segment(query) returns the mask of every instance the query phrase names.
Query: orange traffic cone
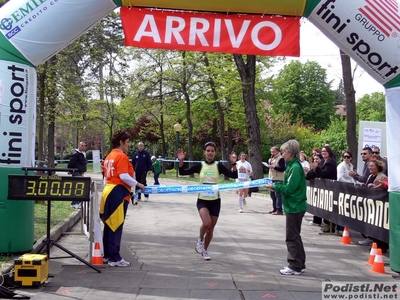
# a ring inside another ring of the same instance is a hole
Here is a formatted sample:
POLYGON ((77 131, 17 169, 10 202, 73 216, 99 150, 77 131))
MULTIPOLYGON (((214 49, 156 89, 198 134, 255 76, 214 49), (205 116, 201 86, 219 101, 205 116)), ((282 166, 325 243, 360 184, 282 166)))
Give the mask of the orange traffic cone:
POLYGON ((349 231, 347 227, 345 227, 343 233, 342 238, 340 243, 343 244, 351 244, 350 236, 349 231))
POLYGON ((366 264, 371 265, 373 265, 377 251, 377 243, 374 242, 372 245, 369 258, 366 264))
POLYGON ((97 265, 103 265, 103 260, 101 254, 100 248, 100 244, 97 242, 96 241, 94 248, 92 256, 92 264, 97 265))
POLYGON ((370 271, 374 273, 386 274, 383 261, 382 254, 382 250, 378 248, 377 251, 372 268, 370 271))

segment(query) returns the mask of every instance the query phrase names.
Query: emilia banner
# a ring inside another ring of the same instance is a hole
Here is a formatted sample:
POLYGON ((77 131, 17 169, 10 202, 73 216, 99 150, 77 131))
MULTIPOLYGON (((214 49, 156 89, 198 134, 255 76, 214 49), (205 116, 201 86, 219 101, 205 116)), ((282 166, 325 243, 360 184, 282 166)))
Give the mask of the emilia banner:
POLYGON ((380 240, 385 242, 389 242, 389 209, 388 192, 384 190, 371 188, 354 184, 323 179, 315 179, 313 180, 307 180, 307 192, 308 212, 333 222, 340 225, 380 240))
POLYGON ((299 42, 300 36, 300 18, 294 17, 255 15, 221 14, 159 10, 121 7, 121 16, 125 37, 125 45, 143 48, 152 48, 178 50, 199 51, 231 53, 273 56, 300 56, 300 50, 299 42))

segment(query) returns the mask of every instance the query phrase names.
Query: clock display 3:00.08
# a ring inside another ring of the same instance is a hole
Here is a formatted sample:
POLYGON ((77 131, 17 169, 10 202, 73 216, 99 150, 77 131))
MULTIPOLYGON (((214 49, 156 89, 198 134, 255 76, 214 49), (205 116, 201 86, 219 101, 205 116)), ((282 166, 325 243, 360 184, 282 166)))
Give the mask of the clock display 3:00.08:
POLYGON ((85 182, 71 181, 45 181, 27 180, 26 195, 29 196, 48 196, 61 197, 59 196, 66 197, 80 197, 84 196, 85 188, 86 187, 85 182))

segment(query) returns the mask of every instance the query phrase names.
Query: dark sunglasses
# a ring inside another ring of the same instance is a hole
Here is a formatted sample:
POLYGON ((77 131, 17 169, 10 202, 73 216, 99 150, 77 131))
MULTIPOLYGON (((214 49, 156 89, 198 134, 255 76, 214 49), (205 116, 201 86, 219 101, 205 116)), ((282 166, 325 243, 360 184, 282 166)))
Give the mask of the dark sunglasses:
POLYGON ((351 158, 351 157, 346 155, 344 156, 342 157, 344 158, 351 158))
POLYGON ((372 151, 374 152, 371 153, 375 154, 379 154, 380 152, 379 151, 377 152, 372 151))

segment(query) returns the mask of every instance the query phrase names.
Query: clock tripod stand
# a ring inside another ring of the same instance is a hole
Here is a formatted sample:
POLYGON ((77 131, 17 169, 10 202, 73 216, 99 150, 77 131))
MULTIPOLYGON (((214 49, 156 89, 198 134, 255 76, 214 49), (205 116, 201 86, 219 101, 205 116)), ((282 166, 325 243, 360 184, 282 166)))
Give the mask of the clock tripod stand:
MULTIPOLYGON (((64 257, 54 257, 54 259, 67 258, 74 258, 78 260, 99 273, 102 272, 92 264, 85 260, 66 248, 61 245, 57 242, 51 239, 51 233, 50 235, 51 227, 51 203, 52 199, 47 199, 47 219, 46 238, 43 240, 41 245, 36 249, 35 253, 40 253, 46 246, 46 253, 50 260, 50 247, 51 245, 55 246, 69 255, 64 257)), ((69 172, 73 174, 75 169, 64 169, 42 168, 23 168, 25 171, 25 175, 28 175, 28 171, 34 171, 37 173, 47 173, 47 178, 51 178, 55 172, 69 172)), ((88 177, 68 177, 69 178, 73 178, 84 181, 88 181, 89 183, 84 185, 85 189, 89 187, 89 192, 84 194, 82 190, 82 195, 89 195, 88 199, 79 199, 85 201, 90 201, 90 184, 91 179, 88 177)), ((34 197, 39 198, 40 196, 33 195, 34 197)), ((44 193, 42 190, 42 194, 44 193)))

